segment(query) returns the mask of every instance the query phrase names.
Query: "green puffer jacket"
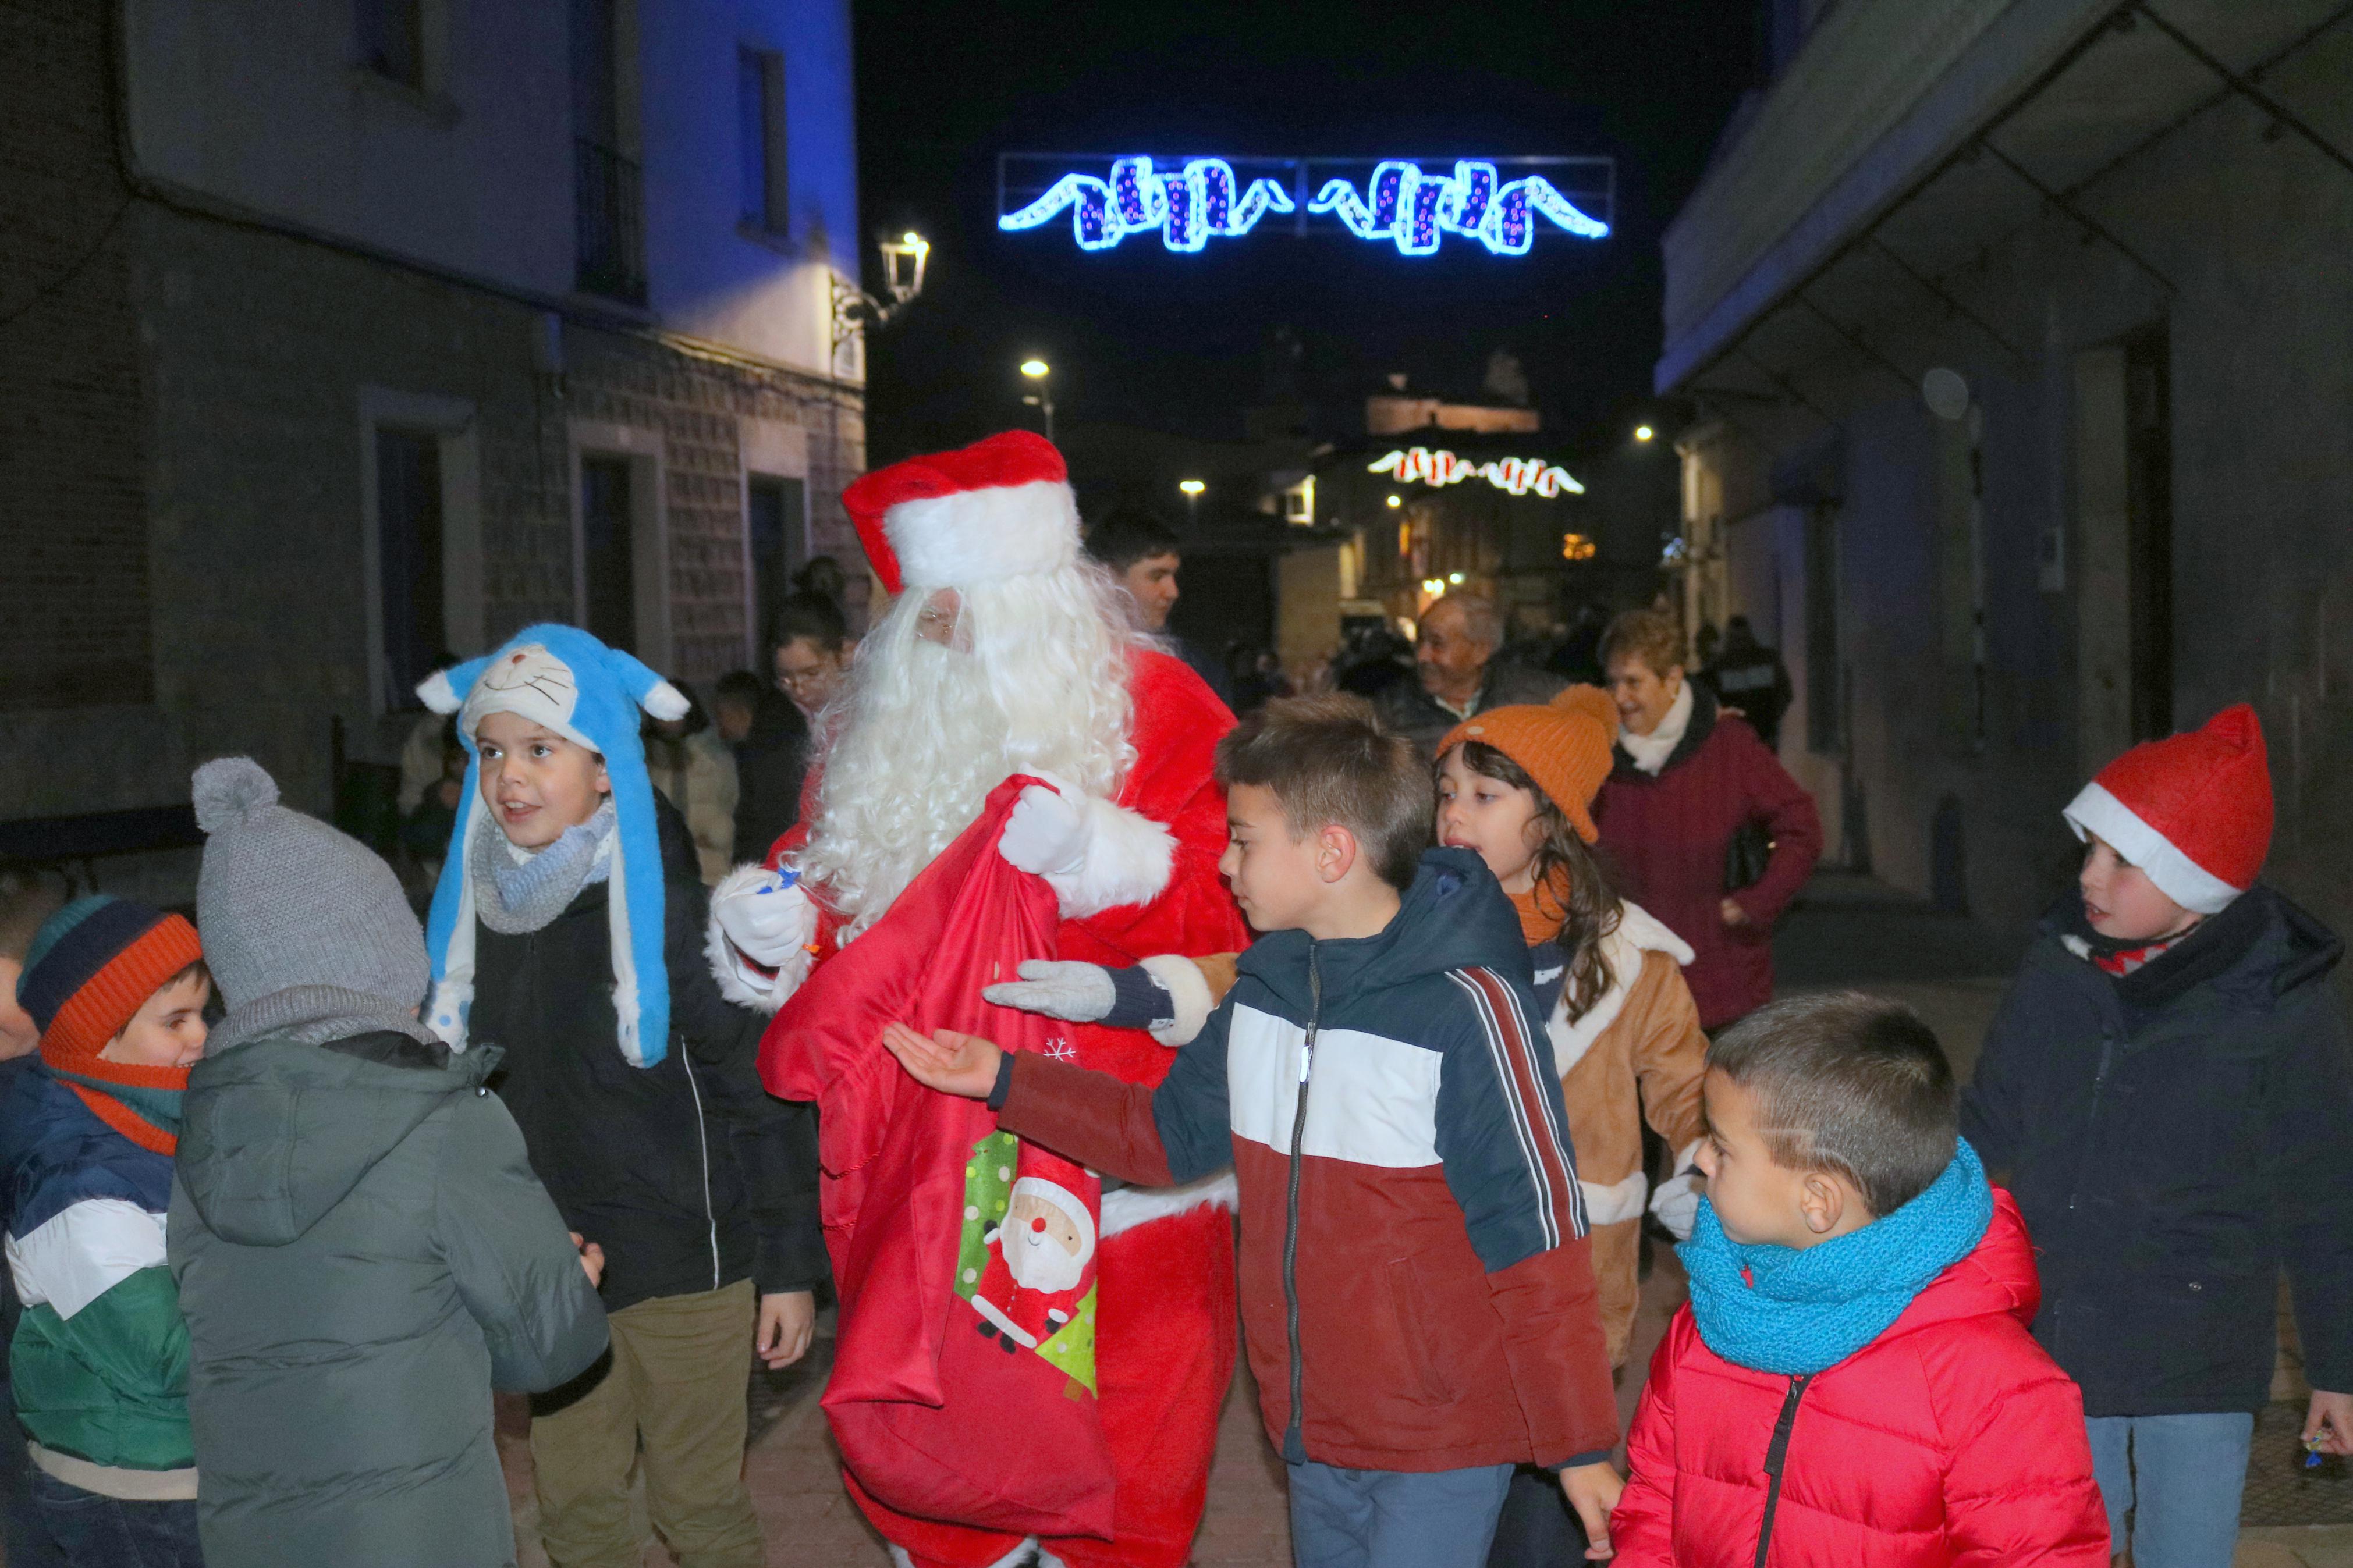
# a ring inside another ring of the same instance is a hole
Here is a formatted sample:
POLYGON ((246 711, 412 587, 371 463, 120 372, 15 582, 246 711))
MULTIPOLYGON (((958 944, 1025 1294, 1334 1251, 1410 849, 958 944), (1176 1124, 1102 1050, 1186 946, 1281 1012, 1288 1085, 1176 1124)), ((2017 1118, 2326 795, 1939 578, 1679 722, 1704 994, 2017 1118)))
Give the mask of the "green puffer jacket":
POLYGON ((554 1205, 530 1171, 521 1136, 501 1101, 481 1089, 500 1054, 489 1047, 458 1057, 396 1033, 372 1033, 319 1047, 267 1038, 235 1047, 195 1068, 188 1091, 169 1220, 168 1254, 190 1332, 189 1412, 203 1482, 198 1503, 204 1552, 211 1568, 489 1568, 515 1562, 509 1505, 493 1437, 491 1389, 540 1390, 565 1384, 595 1363, 608 1342, 604 1314, 554 1205))

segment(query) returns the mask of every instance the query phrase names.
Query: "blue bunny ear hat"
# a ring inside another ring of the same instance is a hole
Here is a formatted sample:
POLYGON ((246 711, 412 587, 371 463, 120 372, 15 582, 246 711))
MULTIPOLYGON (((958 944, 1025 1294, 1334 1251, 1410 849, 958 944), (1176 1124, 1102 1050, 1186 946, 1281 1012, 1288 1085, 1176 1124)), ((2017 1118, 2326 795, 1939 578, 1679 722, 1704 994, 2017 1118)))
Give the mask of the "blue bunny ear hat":
POLYGON ((665 889, 653 796, 640 739, 640 710, 659 720, 681 719, 690 710, 685 697, 640 661, 575 626, 543 623, 525 628, 491 654, 431 676, 417 689, 433 711, 459 714, 458 731, 469 759, 451 842, 430 909, 426 933, 433 979, 424 1021, 455 1049, 464 1050, 474 985, 477 921, 472 865, 475 818, 481 810, 477 727, 488 713, 512 712, 603 755, 617 823, 608 904, 618 1045, 632 1066, 651 1067, 668 1053, 670 1000, 664 951, 665 889))

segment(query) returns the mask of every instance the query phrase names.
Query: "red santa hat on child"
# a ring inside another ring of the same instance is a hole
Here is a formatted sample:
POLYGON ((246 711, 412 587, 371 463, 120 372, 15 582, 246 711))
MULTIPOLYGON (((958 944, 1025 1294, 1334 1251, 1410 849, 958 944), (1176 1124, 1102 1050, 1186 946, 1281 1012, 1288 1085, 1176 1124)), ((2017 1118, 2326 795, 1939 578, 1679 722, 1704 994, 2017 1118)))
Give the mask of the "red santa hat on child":
POLYGON ((911 458, 864 475, 844 490, 842 500, 886 593, 895 596, 905 588, 967 587, 1017 576, 1050 573, 1073 563, 1081 548, 1079 519, 1063 458, 1050 443, 1031 432, 1008 431, 958 450, 911 458))
POLYGON ((2145 873, 2166 896, 2190 911, 2216 914, 2254 884, 2267 854, 2274 824, 2274 805, 2263 738, 2255 710, 2243 702, 2222 710, 2199 731, 2134 746, 2102 770, 2063 814, 2080 839, 2094 834, 2145 873))

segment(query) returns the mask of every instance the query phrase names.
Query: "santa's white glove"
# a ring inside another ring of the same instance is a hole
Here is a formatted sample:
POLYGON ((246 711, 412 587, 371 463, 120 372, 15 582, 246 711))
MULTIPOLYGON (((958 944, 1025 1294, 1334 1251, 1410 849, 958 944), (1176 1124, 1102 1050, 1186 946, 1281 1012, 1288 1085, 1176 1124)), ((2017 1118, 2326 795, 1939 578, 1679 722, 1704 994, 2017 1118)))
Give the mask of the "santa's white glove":
POLYGON ((1111 973, 1100 965, 1072 961, 1026 960, 1018 965, 1019 980, 984 986, 981 995, 994 1005, 1067 1021, 1087 1023, 1099 1022, 1111 1013, 1117 996, 1111 973))
POLYGON ((1166 827, 1111 801, 1089 796, 1077 784, 1044 774, 1049 782, 1025 786, 998 840, 1000 856, 1015 868, 1041 877, 1054 889, 1063 919, 1086 919, 1114 908, 1150 902, 1167 888, 1174 867, 1175 839, 1166 827))
POLYGON ((1698 1144, 1696 1140, 1675 1156, 1674 1174, 1660 1184, 1651 1198, 1649 1209, 1679 1242, 1690 1239, 1702 1194, 1699 1187, 1703 1179, 1694 1168, 1698 1144))
POLYGON ((711 901, 711 928, 706 945, 714 977, 729 1000, 770 1012, 781 1007, 806 977, 812 963, 807 948, 816 934, 818 914, 814 901, 798 883, 797 874, 745 864, 729 874, 713 891, 711 901))
POLYGON ((1055 779, 1050 784, 1027 785, 1008 817, 999 841, 1000 856, 1017 868, 1050 879, 1074 877, 1084 868, 1090 831, 1084 795, 1077 787, 1055 779))

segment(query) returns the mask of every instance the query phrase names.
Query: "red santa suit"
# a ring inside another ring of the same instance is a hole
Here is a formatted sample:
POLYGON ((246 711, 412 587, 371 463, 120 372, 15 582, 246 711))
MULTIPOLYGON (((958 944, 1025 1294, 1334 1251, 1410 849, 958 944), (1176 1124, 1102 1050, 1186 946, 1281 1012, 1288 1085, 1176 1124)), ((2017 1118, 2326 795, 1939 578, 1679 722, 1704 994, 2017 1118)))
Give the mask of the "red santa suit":
MULTIPOLYGON (((1095 1368, 1099 1415, 1115 1480, 1111 1538, 1048 1537, 1047 1558, 1077 1568, 1177 1568, 1187 1561, 1205 1501, 1219 1411, 1233 1369, 1235 1310, 1229 1174, 1184 1189, 1117 1188, 1103 1194, 1095 1264, 1095 1368)), ((1064 913, 1053 935, 1059 958, 1125 967, 1156 955, 1227 953, 1247 944, 1247 931, 1216 868, 1227 839, 1224 795, 1211 773, 1215 745, 1235 722, 1230 712, 1184 662, 1140 646, 1128 654, 1131 763, 1112 800, 1085 800, 1091 847, 1082 879, 1128 895, 1083 914, 1064 913)), ((960 452, 915 460, 868 475, 843 495, 886 590, 954 587, 958 571, 1070 560, 1077 552, 1076 519, 1058 452, 1035 436, 1013 432, 960 452), (963 494, 978 503, 969 515, 941 504, 963 494), (925 537, 938 528, 965 531, 965 537, 925 537)), ((901 1555, 934 1568, 983 1568, 1021 1557, 1022 1535, 886 1509, 846 1473, 852 1498, 901 1555)), ((1080 1064, 1154 1086, 1168 1072, 1175 1052, 1144 1032, 1062 1023, 1057 1040, 1080 1064)), ((1194 1027, 1211 1002, 1193 966, 1175 963, 1162 978, 1194 1027)), ((795 1086, 781 1056, 794 1047, 772 1027, 762 1064, 772 1090, 795 1086)), ((809 954, 822 967, 837 950, 838 921, 822 910, 809 954)), ((795 863, 809 831, 804 825, 777 842, 768 866, 795 863)), ((753 869, 747 867, 722 884, 716 901, 753 869)), ((713 961, 725 964, 714 928, 713 961)))

